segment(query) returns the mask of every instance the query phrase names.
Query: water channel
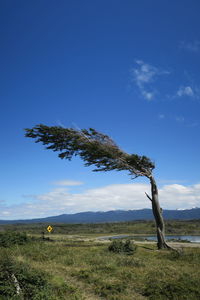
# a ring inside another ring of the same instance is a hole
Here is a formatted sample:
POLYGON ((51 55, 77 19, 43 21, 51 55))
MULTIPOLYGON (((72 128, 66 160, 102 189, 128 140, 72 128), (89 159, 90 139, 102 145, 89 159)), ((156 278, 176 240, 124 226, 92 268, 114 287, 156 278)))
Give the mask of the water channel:
MULTIPOLYGON (((100 237, 99 240, 119 239, 125 238, 129 238, 134 240, 143 241, 157 241, 157 237, 155 236, 143 236, 125 235, 118 235, 114 236, 108 236, 100 237)), ((182 235, 166 235, 166 240, 184 241, 192 242, 193 243, 200 243, 200 236, 182 235)))

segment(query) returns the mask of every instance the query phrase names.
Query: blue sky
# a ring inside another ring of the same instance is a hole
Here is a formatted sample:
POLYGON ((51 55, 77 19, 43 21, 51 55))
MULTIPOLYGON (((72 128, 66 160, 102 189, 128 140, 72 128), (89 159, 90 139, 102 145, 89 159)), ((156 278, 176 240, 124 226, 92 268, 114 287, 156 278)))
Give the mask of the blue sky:
POLYGON ((24 128, 29 128, 39 123, 78 128, 92 127, 111 136, 125 151, 149 156, 156 164, 155 174, 160 190, 160 201, 163 208, 188 208, 200 206, 199 137, 200 121, 200 78, 199 74, 200 60, 200 23, 199 14, 200 4, 198 0, 159 1, 155 0, 117 1, 106 0, 45 1, 19 1, 9 0, 0 2, 1 41, 0 45, 1 85, 0 93, 1 109, 0 127, 1 141, 0 154, 1 162, 0 219, 30 218, 89 210, 136 209, 151 206, 143 191, 149 190, 149 183, 142 178, 132 181, 126 172, 92 173, 92 168, 85 168, 78 157, 71 162, 60 160, 55 153, 43 149, 42 145, 35 144, 33 140, 24 138, 24 128))

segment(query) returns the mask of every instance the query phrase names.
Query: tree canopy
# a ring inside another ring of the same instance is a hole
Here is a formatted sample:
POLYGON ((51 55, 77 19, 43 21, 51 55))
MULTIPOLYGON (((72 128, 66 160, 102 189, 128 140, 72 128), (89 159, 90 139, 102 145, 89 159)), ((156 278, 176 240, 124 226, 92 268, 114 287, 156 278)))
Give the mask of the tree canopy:
POLYGON ((79 156, 84 162, 86 167, 87 166, 95 165, 94 171, 127 170, 133 178, 140 176, 145 176, 150 180, 151 188, 151 198, 146 192, 146 195, 152 204, 152 210, 154 215, 157 228, 158 249, 171 248, 166 242, 165 238, 164 223, 162 215, 162 211, 159 204, 157 186, 154 178, 152 172, 155 167, 154 163, 148 157, 135 154, 129 154, 120 149, 114 141, 109 136, 99 132, 92 128, 79 130, 71 128, 65 128, 58 126, 48 126, 40 124, 30 129, 27 127, 25 136, 35 139, 36 144, 37 143, 41 142, 45 147, 59 153, 59 157, 62 159, 66 159, 71 160, 73 156, 79 156))
POLYGON ((36 143, 40 142, 45 145, 46 149, 50 149, 56 152, 60 152, 58 156, 62 159, 66 159, 71 160, 73 156, 79 156, 85 162, 85 166, 89 166, 94 165, 96 168, 92 171, 128 170, 130 174, 135 177, 142 176, 150 177, 153 169, 156 168, 154 164, 148 157, 135 154, 129 154, 120 149, 116 144, 109 136, 99 132, 92 128, 79 130, 71 128, 65 128, 58 126, 48 126, 40 124, 30 129, 29 128, 25 129, 26 133, 26 137, 34 138, 36 143))

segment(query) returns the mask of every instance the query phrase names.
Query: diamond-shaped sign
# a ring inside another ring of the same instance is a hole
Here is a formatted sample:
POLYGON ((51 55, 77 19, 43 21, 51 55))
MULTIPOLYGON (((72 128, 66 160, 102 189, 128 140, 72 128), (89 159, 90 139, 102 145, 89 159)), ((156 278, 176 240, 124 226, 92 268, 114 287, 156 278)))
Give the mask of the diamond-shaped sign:
POLYGON ((47 231, 50 233, 53 229, 50 225, 47 227, 47 231))

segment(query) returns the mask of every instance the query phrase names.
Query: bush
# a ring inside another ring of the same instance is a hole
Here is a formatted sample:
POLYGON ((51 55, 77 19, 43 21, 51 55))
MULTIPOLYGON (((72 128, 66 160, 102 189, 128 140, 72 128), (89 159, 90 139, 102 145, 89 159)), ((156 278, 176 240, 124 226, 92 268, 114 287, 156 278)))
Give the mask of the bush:
POLYGON ((125 242, 121 240, 115 240, 109 245, 108 250, 115 253, 123 253, 131 255, 132 254, 136 251, 137 246, 130 241, 131 240, 126 240, 125 242))
POLYGON ((2 252, 0 259, 0 299, 25 299, 36 300, 42 299, 47 300, 51 299, 50 294, 50 287, 47 280, 47 276, 44 272, 38 271, 32 268, 28 265, 23 263, 18 263, 14 261, 12 257, 9 256, 7 252, 2 252), (16 287, 13 277, 16 278, 18 284, 20 288, 20 294, 21 295, 17 296, 16 287))
POLYGON ((25 234, 27 233, 20 233, 8 231, 7 231, 3 233, 0 233, 0 247, 10 247, 14 245, 21 245, 26 243, 29 242, 30 238, 25 234))
POLYGON ((13 261, 8 257, 7 253, 3 252, 5 253, 1 253, 0 264, 0 297, 4 296, 11 297, 15 295, 16 293, 15 287, 11 279, 11 275, 13 272, 13 261))

